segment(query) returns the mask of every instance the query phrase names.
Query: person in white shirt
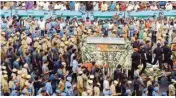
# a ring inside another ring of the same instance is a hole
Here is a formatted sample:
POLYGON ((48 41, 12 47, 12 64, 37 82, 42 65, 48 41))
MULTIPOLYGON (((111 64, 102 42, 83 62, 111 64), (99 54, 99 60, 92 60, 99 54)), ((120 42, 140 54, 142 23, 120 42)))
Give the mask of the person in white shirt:
POLYGON ((47 2, 45 1, 43 5, 41 6, 43 6, 43 10, 49 10, 49 4, 50 6, 49 2, 47 2))
POLYGON ((157 3, 153 3, 150 7, 151 10, 158 10, 158 8, 156 4, 157 3))
POLYGON ((98 2, 96 1, 93 2, 94 7, 94 11, 98 11, 99 9, 98 2))
POLYGON ((133 2, 130 1, 126 10, 128 11, 132 11, 133 10, 135 5, 134 6, 133 2))
POLYGON ((106 2, 103 2, 102 6, 101 7, 101 11, 107 11, 108 10, 108 6, 106 2))
POLYGON ((61 6, 61 9, 59 10, 68 10, 66 8, 66 4, 63 3, 61 6))
POLYGON ((108 78, 104 80, 103 83, 103 91, 105 91, 105 90, 110 88, 109 85, 109 83, 110 77, 106 77, 108 78))
POLYGON ((78 11, 80 7, 80 3, 76 1, 75 2, 75 11, 78 11))
POLYGON ((60 10, 62 5, 58 2, 59 3, 55 4, 54 9, 56 10, 60 10))
POLYGON ((173 6, 170 2, 169 0, 168 4, 167 2, 165 6, 166 10, 172 10, 173 8, 173 6))
POLYGON ((41 31, 41 33, 44 37, 45 24, 46 24, 44 20, 42 19, 44 18, 40 18, 39 22, 38 20, 39 27, 41 31))
POLYGON ((137 11, 140 7, 139 6, 139 2, 136 2, 134 7, 134 11, 137 11))

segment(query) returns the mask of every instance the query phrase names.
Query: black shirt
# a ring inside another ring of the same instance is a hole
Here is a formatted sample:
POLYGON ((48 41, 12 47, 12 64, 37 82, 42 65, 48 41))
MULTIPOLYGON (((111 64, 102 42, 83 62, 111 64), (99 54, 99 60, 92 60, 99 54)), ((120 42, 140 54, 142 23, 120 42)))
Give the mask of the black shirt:
POLYGON ((156 57, 162 56, 163 52, 163 51, 161 47, 156 47, 158 48, 155 48, 153 53, 157 54, 156 55, 156 57))
POLYGON ((164 46, 162 47, 164 55, 171 55, 171 51, 172 52, 170 48, 168 46, 164 46))

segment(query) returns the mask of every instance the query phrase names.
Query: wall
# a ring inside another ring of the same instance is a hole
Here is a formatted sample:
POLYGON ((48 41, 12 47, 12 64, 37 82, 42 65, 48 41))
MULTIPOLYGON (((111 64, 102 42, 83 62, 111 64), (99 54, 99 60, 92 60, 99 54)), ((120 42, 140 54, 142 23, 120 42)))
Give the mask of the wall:
MULTIPOLYGON (((92 19, 96 17, 102 19, 113 18, 111 17, 117 13, 117 11, 110 11, 106 12, 96 11, 90 13, 92 14, 88 13, 87 13, 83 15, 81 12, 77 11, 58 11, 60 10, 54 11, 49 11, 29 10, 25 11, 27 10, 0 10, 1 16, 6 16, 4 17, 8 16, 17 15, 25 17, 28 17, 29 15, 34 16, 40 18, 38 17, 42 17, 46 19, 47 18, 51 17, 53 15, 57 17, 62 17, 64 18, 68 16, 72 17, 77 16, 79 18, 87 18, 84 16, 88 16, 92 18, 90 19, 92 19)), ((128 12, 118 12, 120 17, 146 17, 156 15, 158 18, 159 14, 159 13, 163 13, 165 16, 176 17, 176 10, 173 10, 169 11, 142 11, 134 12, 136 11, 128 12)))

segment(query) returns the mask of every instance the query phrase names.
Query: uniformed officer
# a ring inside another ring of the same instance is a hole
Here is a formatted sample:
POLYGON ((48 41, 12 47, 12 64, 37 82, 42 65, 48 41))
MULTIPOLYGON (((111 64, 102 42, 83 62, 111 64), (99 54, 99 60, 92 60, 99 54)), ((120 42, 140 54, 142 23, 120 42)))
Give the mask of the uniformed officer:
MULTIPOLYGON (((168 42, 166 40, 163 47, 162 45, 162 48, 164 56, 164 61, 162 62, 166 63, 170 65, 174 65, 173 64, 170 58, 171 58, 172 52, 170 48, 168 46, 168 42)), ((171 66, 171 67, 172 67, 173 66, 171 66)))
POLYGON ((116 85, 117 87, 118 81, 116 80, 114 81, 113 82, 110 87, 111 93, 112 91, 112 96, 117 96, 116 89, 116 85))
POLYGON ((4 93, 9 91, 8 81, 8 77, 7 74, 5 74, 1 77, 3 77, 2 80, 2 92, 4 93))
POLYGON ((153 63, 154 66, 158 60, 159 63, 159 68, 162 69, 162 59, 163 51, 161 47, 160 48, 161 44, 159 43, 158 43, 156 48, 155 48, 153 52, 155 55, 153 63))
POLYGON ((24 86, 25 81, 26 83, 26 74, 22 74, 21 77, 20 82, 19 80, 20 88, 21 90, 24 86))
POLYGON ((59 78, 60 81, 59 82, 58 89, 62 92, 64 92, 65 84, 64 76, 61 76, 63 77, 59 78))
POLYGON ((100 96, 100 83, 97 83, 95 86, 93 92, 94 90, 94 96, 100 96))
POLYGON ((152 48, 151 44, 149 40, 147 40, 146 43, 145 47, 146 49, 147 62, 151 64, 152 64, 152 48))
POLYGON ((140 74, 141 74, 145 71, 147 58, 146 55, 146 48, 144 47, 144 43, 142 43, 140 48, 141 62, 143 64, 143 68, 140 74))
POLYGON ((87 89, 87 91, 91 91, 87 94, 91 96, 93 95, 93 80, 88 80, 87 89))
POLYGON ((77 81, 78 79, 77 84, 78 96, 82 96, 81 95, 83 91, 83 82, 82 73, 84 72, 80 71, 78 73, 79 75, 77 77, 77 81))
POLYGON ((140 64, 140 58, 141 58, 137 48, 134 48, 134 53, 132 55, 132 64, 131 73, 131 77, 133 80, 134 70, 136 70, 137 69, 139 64, 140 64))

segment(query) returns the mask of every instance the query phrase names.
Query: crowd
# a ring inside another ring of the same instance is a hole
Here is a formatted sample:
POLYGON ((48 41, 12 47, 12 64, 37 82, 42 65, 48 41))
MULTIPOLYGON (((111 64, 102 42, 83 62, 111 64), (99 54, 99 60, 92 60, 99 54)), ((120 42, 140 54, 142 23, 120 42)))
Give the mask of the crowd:
MULTIPOLYGON (((0 35, 1 43, 1 91, 1 95, 6 96, 103 96, 168 96, 176 96, 175 85, 176 74, 174 73, 175 67, 172 62, 176 59, 173 54, 168 44, 174 40, 176 40, 176 18, 167 18, 162 16, 158 18, 156 17, 146 19, 130 18, 118 18, 118 15, 114 15, 113 19, 103 20, 95 19, 91 22, 88 16, 86 20, 74 18, 72 19, 68 17, 65 19, 54 17, 45 20, 41 17, 38 21, 35 17, 29 16, 26 20, 21 17, 13 16, 2 17, 0 22, 1 26, 1 37, 0 35), (85 62, 82 63, 80 47, 81 49, 81 41, 89 36, 96 37, 114 37, 123 38, 131 41, 134 51, 132 55, 132 61, 130 75, 126 75, 122 68, 123 65, 118 65, 112 75, 106 71, 103 71, 101 65, 97 65, 96 61, 92 62, 85 62), (173 75, 167 75, 167 78, 169 85, 165 92, 160 93, 160 81, 163 77, 160 77, 156 80, 154 76, 145 77, 145 70, 148 63, 155 65, 159 61, 159 70, 172 72, 173 75)), ((17 4, 20 2, 13 2, 17 4)))
POLYGON ((77 11, 81 10, 88 11, 125 11, 135 11, 152 10, 172 10, 176 8, 176 2, 166 1, 147 1, 143 2, 137 1, 100 1, 68 1, 70 2, 62 1, 15 1, 11 2, 7 1, 8 2, 4 1, 5 2, 1 2, 1 9, 6 9, 4 10, 13 9, 34 10, 68 10, 77 11))

